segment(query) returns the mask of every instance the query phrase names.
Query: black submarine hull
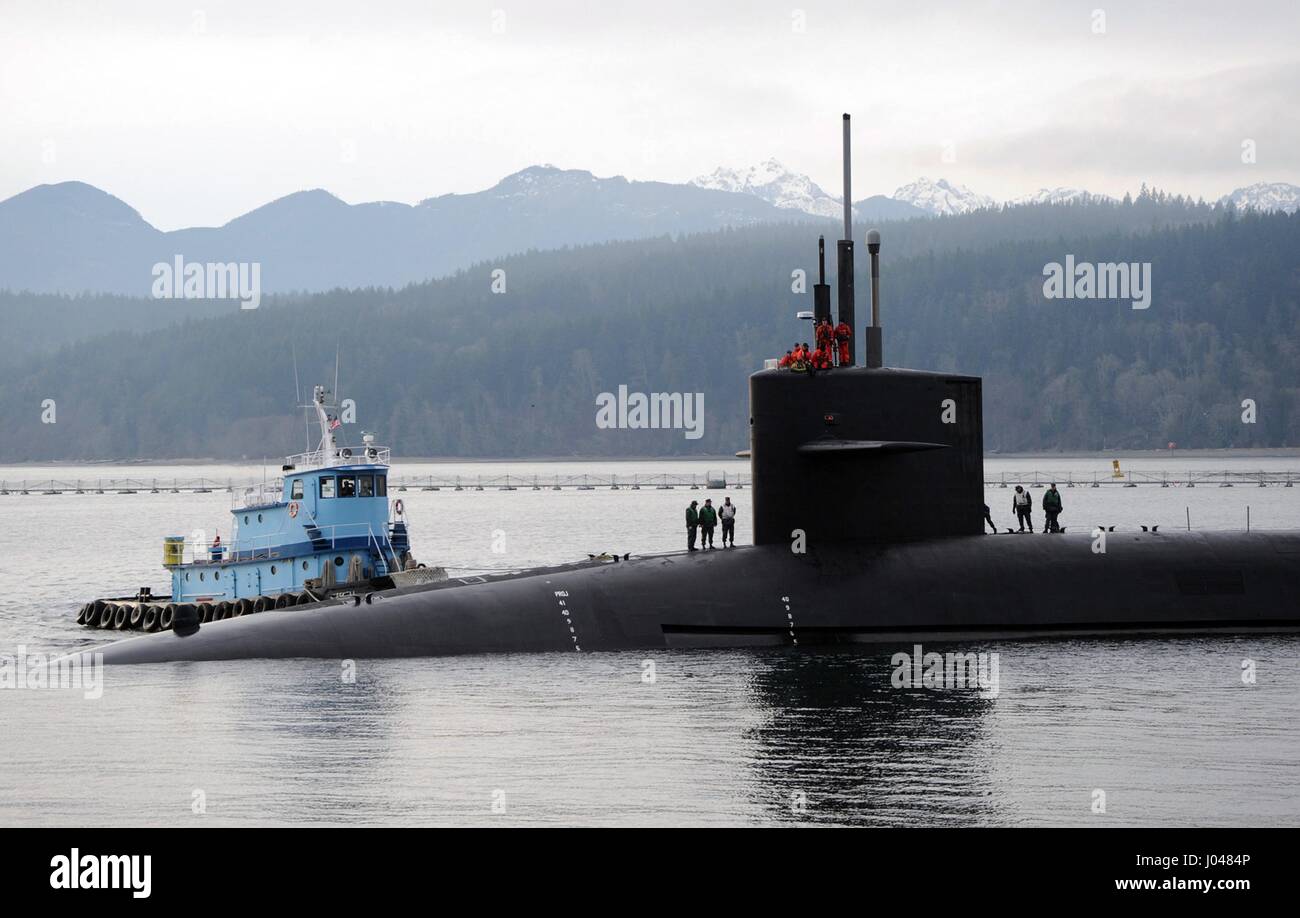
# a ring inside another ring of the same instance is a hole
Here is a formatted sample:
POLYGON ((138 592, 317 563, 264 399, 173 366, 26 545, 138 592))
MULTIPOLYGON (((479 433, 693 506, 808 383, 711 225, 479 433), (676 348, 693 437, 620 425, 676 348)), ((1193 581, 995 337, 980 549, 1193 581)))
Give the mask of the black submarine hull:
POLYGON ((281 610, 211 623, 186 636, 168 632, 133 638, 101 648, 107 665, 258 658, 386 658, 517 652, 576 652, 934 640, 1064 637, 1092 635, 1300 630, 1300 532, 1249 533, 1108 533, 1103 554, 1090 534, 969 536, 893 544, 835 544, 801 554, 776 544, 540 569, 478 582, 452 581, 432 587, 374 593, 367 600, 281 610))

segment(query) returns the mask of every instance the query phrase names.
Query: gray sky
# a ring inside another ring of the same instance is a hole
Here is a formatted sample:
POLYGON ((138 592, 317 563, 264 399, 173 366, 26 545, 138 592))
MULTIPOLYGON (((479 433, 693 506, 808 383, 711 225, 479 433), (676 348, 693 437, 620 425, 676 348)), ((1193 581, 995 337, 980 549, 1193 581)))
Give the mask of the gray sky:
POLYGON ((840 111, 855 114, 855 197, 888 192, 920 175, 949 178, 1000 199, 1059 184, 1118 194, 1147 182, 1208 198, 1257 181, 1300 181, 1300 3, 1295 0, 1216 2, 824 2, 526 2, 248 2, 118 0, 113 3, 0 0, 0 199, 45 181, 84 180, 125 199, 156 226, 217 225, 285 193, 321 186, 349 202, 422 198, 486 188, 510 172, 541 162, 640 179, 683 181, 721 165, 743 166, 774 156, 838 193, 840 111), (1242 142, 1255 141, 1257 163, 1242 163, 1242 142), (1094 32, 1096 9, 1105 10, 1104 33, 1094 32))

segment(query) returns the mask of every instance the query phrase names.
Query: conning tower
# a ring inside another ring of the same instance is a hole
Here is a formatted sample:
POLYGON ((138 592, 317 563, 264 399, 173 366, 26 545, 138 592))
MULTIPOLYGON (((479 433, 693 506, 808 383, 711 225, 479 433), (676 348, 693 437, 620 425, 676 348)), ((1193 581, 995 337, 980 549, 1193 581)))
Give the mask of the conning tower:
MULTIPOLYGON (((873 229, 865 236, 871 260, 871 320, 862 330, 855 327, 850 179, 849 115, 844 116, 845 238, 839 242, 838 318, 852 329, 848 365, 815 373, 768 368, 750 376, 751 434, 755 544, 790 543, 801 530, 810 546, 829 541, 891 542, 979 534, 983 532, 982 391, 979 377, 884 367, 880 307, 879 270, 880 234, 873 229), (856 366, 854 341, 861 334, 867 366, 856 366)), ((829 292, 820 273, 814 292, 814 313, 818 321, 828 309, 829 292)))

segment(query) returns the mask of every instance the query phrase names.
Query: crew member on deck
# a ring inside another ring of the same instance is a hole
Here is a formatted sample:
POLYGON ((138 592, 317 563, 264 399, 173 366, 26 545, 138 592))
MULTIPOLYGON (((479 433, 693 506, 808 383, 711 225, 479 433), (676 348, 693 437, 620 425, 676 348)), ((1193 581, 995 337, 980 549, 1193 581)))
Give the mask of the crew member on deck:
POLYGON ((698 517, 701 534, 701 548, 714 550, 713 535, 717 520, 717 513, 710 499, 706 499, 704 507, 700 509, 698 517))
POLYGON ((815 331, 815 341, 819 352, 824 348, 829 352, 834 342, 834 331, 828 319, 824 318, 817 324, 815 331))
POLYGON ((984 521, 992 530, 992 534, 997 534, 998 530, 996 525, 991 518, 991 513, 989 505, 986 502, 983 506, 984 510, 984 521))
POLYGON ((794 361, 793 350, 787 350, 786 355, 779 360, 778 367, 788 369, 793 365, 794 361))
POLYGON ((219 563, 222 559, 224 549, 223 548, 219 534, 216 534, 210 548, 210 558, 212 562, 219 563))
POLYGON ((1058 521, 1059 515, 1063 508, 1061 497, 1055 483, 1051 483, 1049 490, 1043 496, 1042 505, 1045 515, 1044 533, 1057 533, 1061 531, 1058 521))
POLYGON ((1019 526, 1019 532, 1024 532, 1027 524, 1029 532, 1033 533, 1032 516, 1032 498, 1029 492, 1017 484, 1013 498, 1013 510, 1016 514, 1019 526))
POLYGON ((697 511, 698 501, 692 501, 687 509, 685 514, 688 539, 688 551, 696 551, 696 543, 697 530, 699 522, 699 515, 697 511))
POLYGON ((734 535, 736 508, 729 497, 725 497, 723 505, 719 508, 718 513, 721 522, 723 547, 734 547, 734 535))
POLYGON ((849 325, 842 320, 834 329, 834 336, 838 346, 838 366, 847 366, 850 364, 848 347, 852 331, 849 325))

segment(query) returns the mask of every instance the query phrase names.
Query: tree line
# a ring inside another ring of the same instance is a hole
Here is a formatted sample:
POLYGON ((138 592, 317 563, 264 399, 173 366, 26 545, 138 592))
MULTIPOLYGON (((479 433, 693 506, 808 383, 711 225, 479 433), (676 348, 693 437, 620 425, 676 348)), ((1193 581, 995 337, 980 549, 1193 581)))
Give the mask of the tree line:
MULTIPOLYGON (((368 429, 402 456, 510 457, 729 454, 748 445, 747 375, 812 333, 794 312, 811 308, 811 295, 792 292, 796 270, 816 280, 816 223, 766 226, 515 255, 419 285, 266 298, 256 311, 222 303, 174 322, 63 339, 6 356, 0 369, 0 460, 264 457, 304 449, 304 425, 293 409, 295 358, 303 388, 333 379, 335 350, 341 357, 340 395, 356 401, 356 424, 344 428, 354 442, 368 429), (633 391, 703 393, 704 436, 688 440, 680 430, 604 430, 595 424, 598 396, 624 385, 633 391), (57 423, 41 423, 47 398, 57 405, 57 423)), ((1243 215, 1148 192, 1129 201, 1001 208, 944 220, 916 220, 883 225, 882 301, 886 363, 984 376, 985 449, 1034 450, 1295 445, 1300 439, 1300 215, 1243 215), (1047 299, 1043 292, 1043 267, 1071 255, 1078 262, 1150 262, 1153 302, 1143 311, 1122 300, 1047 299), (1256 405, 1256 423, 1241 423, 1246 398, 1256 405)), ((73 300, 42 297, 46 321, 75 322, 73 300)), ((91 300, 100 306, 146 316, 151 301, 91 300)), ((858 317, 867 315, 866 284, 858 283, 858 317)), ((12 293, 0 308, 35 301, 12 293)), ((859 251, 856 274, 866 277, 866 252, 859 251)))

